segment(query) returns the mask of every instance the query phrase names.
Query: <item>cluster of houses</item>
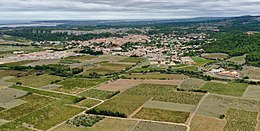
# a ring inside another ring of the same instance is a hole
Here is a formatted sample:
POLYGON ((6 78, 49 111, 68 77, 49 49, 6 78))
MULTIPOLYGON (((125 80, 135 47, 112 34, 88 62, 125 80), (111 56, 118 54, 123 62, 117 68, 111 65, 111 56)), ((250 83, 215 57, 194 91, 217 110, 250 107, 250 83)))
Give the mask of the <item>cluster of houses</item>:
POLYGON ((218 69, 213 69, 209 72, 211 73, 214 74, 221 76, 235 78, 239 78, 240 76, 240 74, 236 71, 230 71, 223 69, 225 68, 222 68, 218 69))

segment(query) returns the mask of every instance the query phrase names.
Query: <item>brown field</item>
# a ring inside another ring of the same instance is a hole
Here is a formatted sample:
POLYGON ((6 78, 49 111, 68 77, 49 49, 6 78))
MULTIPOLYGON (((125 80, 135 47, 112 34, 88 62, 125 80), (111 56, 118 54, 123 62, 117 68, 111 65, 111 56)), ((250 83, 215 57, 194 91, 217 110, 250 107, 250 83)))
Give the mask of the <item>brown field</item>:
POLYGON ((130 75, 126 75, 126 78, 131 79, 169 79, 178 80, 182 80, 188 78, 188 76, 181 74, 168 74, 152 73, 143 74, 141 73, 133 73, 130 75))
POLYGON ((56 64, 58 64, 60 60, 58 59, 49 59, 47 60, 41 60, 34 62, 26 64, 26 66, 30 66, 43 65, 56 64))
POLYGON ((244 68, 241 73, 242 73, 242 74, 244 77, 247 76, 251 79, 256 80, 260 80, 260 68, 256 67, 248 66, 244 66, 244 68))
POLYGON ((122 92, 130 88, 137 86, 141 84, 155 84, 172 85, 178 85, 183 81, 179 80, 141 80, 125 79, 121 79, 117 80, 113 82, 97 87, 97 89, 112 91, 118 91, 122 92))
POLYGON ((15 76, 19 74, 20 72, 21 74, 21 71, 9 70, 0 70, 0 79, 7 76, 15 76))
POLYGON ((188 129, 185 126, 170 124, 159 123, 155 122, 142 121, 140 122, 139 122, 137 126, 132 130, 135 131, 185 131, 188 129))
POLYGON ((191 131, 223 131, 226 124, 226 120, 222 120, 217 118, 213 118, 205 116, 199 115, 195 115, 191 122, 191 131))

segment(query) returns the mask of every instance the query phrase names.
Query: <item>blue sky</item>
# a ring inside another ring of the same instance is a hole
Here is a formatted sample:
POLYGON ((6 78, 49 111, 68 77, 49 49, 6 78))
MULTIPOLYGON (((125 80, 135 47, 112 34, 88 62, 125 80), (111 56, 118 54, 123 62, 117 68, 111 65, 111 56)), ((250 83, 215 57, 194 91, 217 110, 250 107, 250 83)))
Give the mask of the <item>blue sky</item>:
POLYGON ((230 16, 253 15, 260 15, 260 0, 0 0, 0 20, 60 20, 69 19, 73 20, 112 19, 159 19, 182 18, 205 17, 223 17, 230 16))

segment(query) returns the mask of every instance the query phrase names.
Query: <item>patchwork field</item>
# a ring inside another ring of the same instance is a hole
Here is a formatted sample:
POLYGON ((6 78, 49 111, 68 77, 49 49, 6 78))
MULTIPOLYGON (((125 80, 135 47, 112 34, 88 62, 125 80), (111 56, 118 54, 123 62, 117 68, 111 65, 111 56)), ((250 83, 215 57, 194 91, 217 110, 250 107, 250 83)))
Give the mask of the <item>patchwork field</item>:
POLYGON ((137 73, 133 73, 129 75, 126 75, 126 78, 133 79, 169 79, 178 80, 182 80, 188 78, 188 76, 180 74, 165 74, 155 73, 141 74, 137 73))
POLYGON ((191 89, 198 89, 203 86, 203 85, 207 83, 207 82, 201 79, 191 78, 187 79, 183 80, 183 81, 180 85, 179 87, 182 89, 188 90, 191 89))
POLYGON ((201 115, 218 118, 221 116, 219 115, 227 115, 228 110, 231 108, 235 108, 243 110, 256 112, 258 111, 260 106, 260 102, 259 101, 251 100, 246 100, 239 98, 235 97, 223 96, 212 95, 208 95, 201 104, 199 108, 197 113, 201 115))
POLYGON ((108 91, 95 89, 92 89, 88 90, 80 94, 82 96, 94 98, 103 100, 108 99, 114 96, 120 92, 118 92, 108 91))
POLYGON ((260 92, 260 86, 258 85, 252 85, 248 86, 248 87, 244 94, 243 93, 243 98, 248 99, 259 100, 260 102, 260 94, 259 96, 260 92))
POLYGON ((222 120, 217 118, 215 118, 199 115, 195 115, 193 119, 192 120, 191 124, 190 128, 191 126, 191 131, 223 131, 226 124, 226 120, 222 120))
POLYGON ((211 93, 221 94, 224 95, 228 95, 241 97, 244 93, 249 85, 248 84, 240 83, 230 83, 226 84, 213 82, 207 82, 205 85, 200 88, 200 89, 209 91, 211 93))
POLYGON ((224 53, 205 53, 201 55, 203 58, 210 59, 221 59, 219 60, 225 59, 229 57, 229 55, 224 53))
POLYGON ((135 79, 137 80, 129 79, 119 79, 117 80, 112 82, 104 85, 102 85, 96 88, 97 89, 111 91, 118 91, 122 92, 130 88, 137 86, 141 84, 153 84, 170 85, 178 85, 183 81, 179 80, 154 80, 150 79, 152 80, 147 79, 149 80, 135 79))
POLYGON ((135 116, 134 114, 134 118, 144 119, 158 121, 168 122, 181 123, 185 123, 189 116, 189 113, 185 112, 175 111, 164 110, 158 109, 142 108, 135 116))
POLYGON ((35 75, 31 75, 27 76, 19 77, 9 80, 8 81, 8 82, 12 82, 16 83, 19 82, 23 84, 21 85, 27 86, 39 88, 46 85, 51 84, 51 83, 57 81, 57 80, 61 80, 64 78, 57 76, 45 74, 37 76, 35 75))
POLYGON ((76 94, 85 90, 92 87, 96 86, 109 80, 109 79, 104 78, 96 79, 80 78, 69 78, 65 80, 57 83, 57 84, 62 85, 62 86, 54 90, 67 93, 76 94))
POLYGON ((110 99, 102 104, 89 111, 89 113, 99 114, 106 115, 118 116, 122 117, 126 117, 129 115, 143 104, 148 100, 151 98, 144 96, 132 95, 122 94, 117 96, 116 96, 111 99, 110 99))
POLYGON ((234 130, 252 131, 256 130, 257 120, 258 112, 254 112, 246 111, 232 108, 228 110, 227 115, 227 123, 224 129, 226 131, 236 131, 234 130))
POLYGON ((146 96, 152 98, 154 99, 152 100, 159 101, 170 102, 182 104, 187 104, 196 105, 200 100, 203 96, 205 94, 201 93, 184 92, 180 92, 176 90, 176 86, 168 85, 160 85, 146 84, 142 84, 138 86, 137 87, 131 88, 124 92, 123 93, 123 94, 134 95, 146 96))
POLYGON ((132 130, 135 131, 186 131, 187 129, 187 127, 178 125, 170 124, 159 123, 144 121, 140 121, 142 122, 139 122, 137 126, 132 130))

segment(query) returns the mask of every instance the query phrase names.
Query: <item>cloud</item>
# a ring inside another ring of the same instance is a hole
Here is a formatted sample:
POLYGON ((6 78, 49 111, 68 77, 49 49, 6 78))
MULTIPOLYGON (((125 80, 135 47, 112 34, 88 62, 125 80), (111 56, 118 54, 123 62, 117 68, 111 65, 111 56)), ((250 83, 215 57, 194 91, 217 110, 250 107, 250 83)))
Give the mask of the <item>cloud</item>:
POLYGON ((192 0, 0 0, 0 10, 1 14, 0 16, 0 20, 13 19, 25 19, 29 20, 36 19, 150 19, 177 18, 200 17, 204 17, 208 16, 212 17, 217 16, 228 16, 251 15, 260 15, 260 4, 259 0, 192 0))

